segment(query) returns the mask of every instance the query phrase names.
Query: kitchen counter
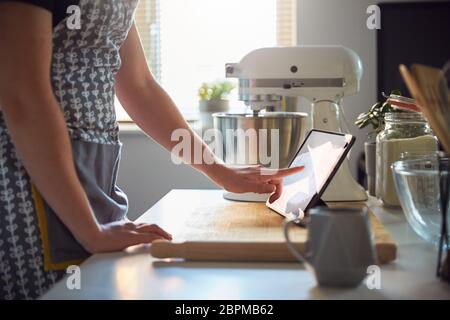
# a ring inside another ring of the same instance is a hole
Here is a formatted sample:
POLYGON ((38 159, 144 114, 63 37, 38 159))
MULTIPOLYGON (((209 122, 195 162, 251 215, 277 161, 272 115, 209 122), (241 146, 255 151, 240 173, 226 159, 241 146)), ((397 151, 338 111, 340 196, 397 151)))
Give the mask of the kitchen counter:
MULTIPOLYGON (((435 276, 437 248, 418 237, 407 223, 401 210, 384 210, 375 199, 370 199, 369 205, 394 238, 398 246, 397 261, 381 266, 381 289, 368 289, 364 282, 359 287, 350 289, 323 288, 317 286, 313 278, 300 263, 249 263, 191 262, 164 260, 157 260, 150 256, 148 246, 137 246, 122 252, 93 255, 81 265, 81 289, 68 290, 65 278, 41 298, 46 299, 450 299, 450 286, 440 281, 435 276)), ((201 205, 211 205, 227 201, 222 198, 222 190, 172 190, 156 204, 138 219, 138 222, 156 223, 176 235, 182 227, 182 216, 192 208, 201 205)))

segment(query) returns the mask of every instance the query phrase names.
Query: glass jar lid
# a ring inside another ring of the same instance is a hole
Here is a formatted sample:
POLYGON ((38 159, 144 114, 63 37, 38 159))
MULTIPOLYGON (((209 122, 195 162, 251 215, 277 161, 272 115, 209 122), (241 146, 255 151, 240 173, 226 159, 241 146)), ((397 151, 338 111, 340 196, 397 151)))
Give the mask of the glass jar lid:
POLYGON ((411 98, 406 97, 399 95, 392 94, 388 96, 386 96, 387 100, 388 103, 394 108, 408 111, 421 112, 421 109, 419 105, 417 105, 415 100, 411 98))
POLYGON ((398 112, 390 112, 385 114, 384 118, 386 122, 395 123, 425 123, 427 122, 425 118, 423 117, 421 113, 413 112, 400 111, 398 112))

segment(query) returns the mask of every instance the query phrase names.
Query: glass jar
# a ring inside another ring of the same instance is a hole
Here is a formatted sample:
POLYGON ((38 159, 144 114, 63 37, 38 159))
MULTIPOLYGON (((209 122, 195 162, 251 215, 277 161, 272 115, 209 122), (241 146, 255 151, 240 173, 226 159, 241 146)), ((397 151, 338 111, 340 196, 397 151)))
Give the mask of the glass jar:
POLYGON ((391 207, 399 207, 400 204, 395 187, 391 166, 395 161, 400 160, 402 153, 408 152, 413 153, 438 151, 438 142, 428 123, 420 113, 412 112, 395 112, 385 114, 385 129, 377 135, 376 144, 376 195, 383 203, 383 205, 391 207))

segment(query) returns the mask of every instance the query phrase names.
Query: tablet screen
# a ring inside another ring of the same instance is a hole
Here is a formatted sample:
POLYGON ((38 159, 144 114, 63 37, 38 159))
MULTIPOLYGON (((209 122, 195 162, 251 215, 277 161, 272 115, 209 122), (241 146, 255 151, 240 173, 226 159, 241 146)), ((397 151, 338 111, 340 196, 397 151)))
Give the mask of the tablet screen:
POLYGON ((268 207, 285 216, 290 215, 298 216, 303 214, 310 206, 316 195, 321 195, 353 143, 353 136, 346 134, 341 134, 312 130, 306 138, 290 167, 304 166, 304 170, 299 173, 284 178, 283 183, 283 190, 280 198, 275 201, 271 204, 267 202, 268 207))

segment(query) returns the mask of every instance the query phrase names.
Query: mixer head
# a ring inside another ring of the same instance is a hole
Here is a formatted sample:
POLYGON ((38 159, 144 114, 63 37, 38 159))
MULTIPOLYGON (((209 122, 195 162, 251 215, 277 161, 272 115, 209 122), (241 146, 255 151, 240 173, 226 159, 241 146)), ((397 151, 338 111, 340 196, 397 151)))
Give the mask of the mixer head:
POLYGON ((300 46, 296 47, 279 47, 258 49, 249 53, 238 63, 231 63, 226 65, 226 77, 239 79, 239 99, 252 108, 256 112, 263 109, 275 108, 280 105, 283 96, 294 97, 302 96, 313 102, 322 100, 339 101, 342 97, 355 94, 359 91, 359 84, 362 74, 362 64, 356 53, 349 49, 341 46, 300 46))

